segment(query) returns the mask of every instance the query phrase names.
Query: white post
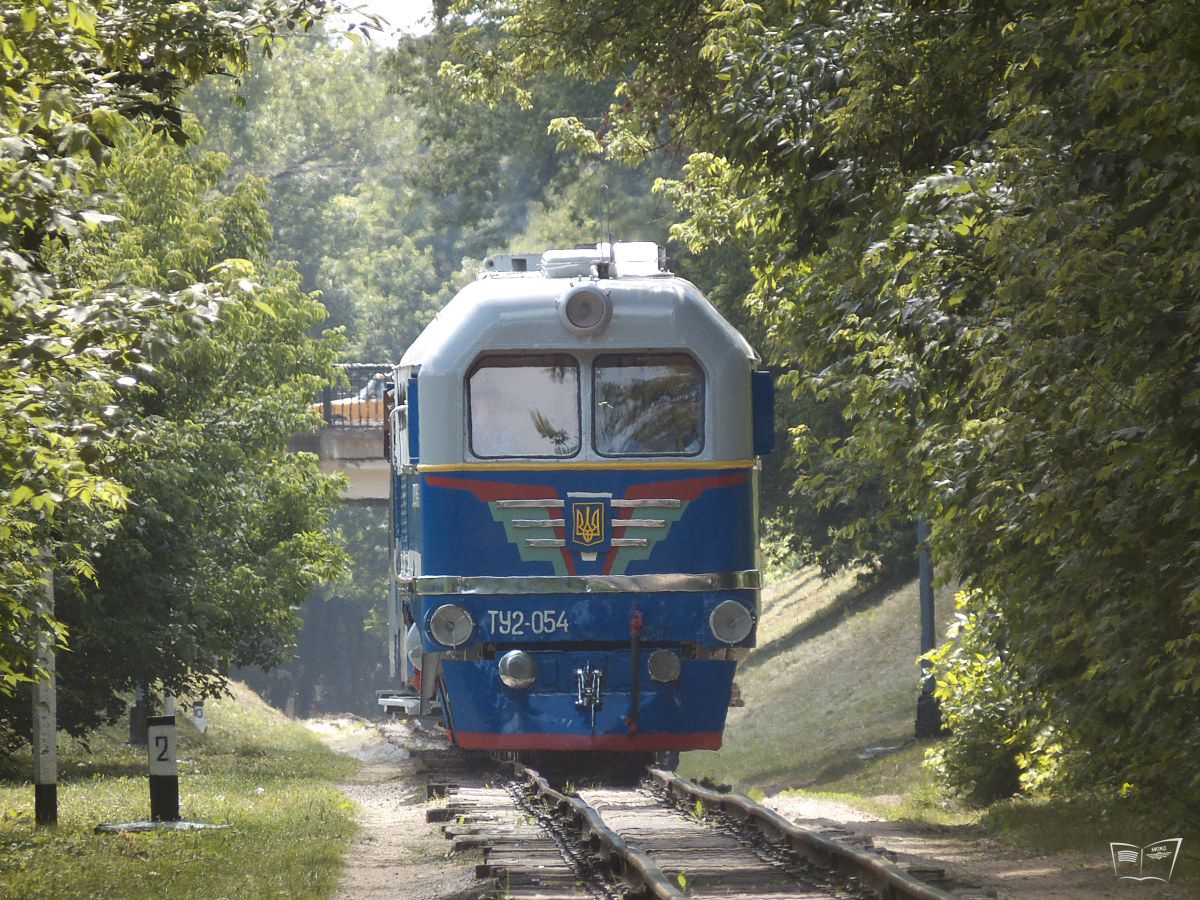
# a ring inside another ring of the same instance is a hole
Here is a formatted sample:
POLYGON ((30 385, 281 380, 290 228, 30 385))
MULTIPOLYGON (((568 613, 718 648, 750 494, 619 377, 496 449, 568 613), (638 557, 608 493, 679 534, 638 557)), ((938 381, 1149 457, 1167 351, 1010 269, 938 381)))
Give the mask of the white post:
MULTIPOLYGON (((33 778, 35 786, 35 823, 40 826, 57 825, 57 805, 56 687, 55 674, 54 634, 47 629, 39 629, 36 646, 37 661, 46 674, 34 682, 32 693, 33 715, 33 778)), ((53 572, 47 569, 45 594, 38 610, 40 615, 47 618, 53 616, 54 606, 53 572)))
POLYGON ((196 700, 192 706, 192 714, 193 722, 198 732, 202 735, 206 733, 207 727, 206 709, 204 700, 196 700))

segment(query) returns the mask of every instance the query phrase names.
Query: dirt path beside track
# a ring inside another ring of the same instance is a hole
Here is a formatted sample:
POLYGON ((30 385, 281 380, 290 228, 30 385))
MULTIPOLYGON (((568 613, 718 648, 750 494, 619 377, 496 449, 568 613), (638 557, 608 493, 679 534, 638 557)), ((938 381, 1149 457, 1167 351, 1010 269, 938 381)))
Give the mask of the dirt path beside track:
POLYGON ((413 752, 443 745, 435 736, 422 733, 407 725, 377 724, 346 718, 310 721, 309 726, 332 748, 364 762, 354 779, 338 787, 358 805, 361 832, 346 852, 345 865, 338 887, 337 898, 404 898, 410 900, 475 897, 478 891, 472 861, 449 858, 449 846, 438 825, 426 823, 426 811, 431 804, 426 797, 426 783, 420 762, 412 756, 413 752))
POLYGON ((1177 884, 1167 885, 1151 882, 1117 881, 1106 846, 1098 847, 1095 852, 1064 852, 1039 855, 1021 852, 1019 848, 980 836, 977 830, 967 826, 926 826, 886 820, 835 800, 813 797, 779 795, 765 799, 763 803, 802 827, 823 831, 841 840, 894 853, 901 862, 912 866, 942 868, 952 877, 979 886, 980 891, 969 896, 987 896, 1017 900, 1095 900, 1099 898, 1170 898, 1195 897, 1195 888, 1177 884))

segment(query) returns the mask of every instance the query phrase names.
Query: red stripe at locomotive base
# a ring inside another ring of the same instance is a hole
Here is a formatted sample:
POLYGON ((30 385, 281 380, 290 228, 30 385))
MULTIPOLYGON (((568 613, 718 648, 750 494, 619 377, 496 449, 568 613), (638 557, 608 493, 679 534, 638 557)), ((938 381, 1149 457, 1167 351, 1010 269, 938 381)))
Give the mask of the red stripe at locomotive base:
POLYGON ((589 735, 577 734, 533 733, 508 734, 458 731, 454 734, 458 745, 465 749, 496 750, 639 751, 721 749, 722 732, 589 735))

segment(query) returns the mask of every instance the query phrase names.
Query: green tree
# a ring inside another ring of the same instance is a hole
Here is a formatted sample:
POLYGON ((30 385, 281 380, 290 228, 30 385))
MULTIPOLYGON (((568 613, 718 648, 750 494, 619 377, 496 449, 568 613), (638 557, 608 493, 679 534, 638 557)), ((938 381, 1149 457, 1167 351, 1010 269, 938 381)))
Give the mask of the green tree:
POLYGON ((362 255, 397 250, 397 237, 412 233, 415 227, 406 212, 405 161, 415 157, 413 128, 403 102, 388 94, 388 80, 383 73, 384 52, 367 43, 346 44, 319 30, 287 42, 267 58, 256 59, 252 72, 234 89, 213 79, 201 85, 188 102, 207 131, 206 145, 231 157, 230 178, 253 175, 267 182, 267 211, 274 226, 270 250, 273 259, 292 261, 303 276, 305 290, 321 290, 333 325, 346 325, 353 345, 358 336, 358 299, 349 283, 371 282, 371 290, 385 289, 399 308, 421 310, 425 294, 408 281, 387 285, 388 272, 395 272, 394 260, 385 261, 379 273, 362 255))
POLYGON ((605 92, 578 79, 547 77, 534 93, 529 110, 511 102, 494 110, 484 103, 449 103, 436 72, 452 51, 457 25, 444 31, 405 39, 389 54, 368 45, 345 45, 316 32, 259 61, 235 95, 215 81, 204 84, 189 104, 208 129, 207 145, 230 155, 232 175, 252 173, 268 182, 268 212, 276 226, 270 251, 275 259, 295 260, 307 290, 319 290, 334 323, 347 326, 350 358, 381 362, 394 361, 488 253, 604 239, 609 235, 664 240, 674 211, 650 190, 654 177, 672 169, 660 164, 634 169, 561 151, 546 126, 558 114, 582 104, 601 112, 605 92))
POLYGON ((755 276, 751 310, 772 337, 770 352, 814 398, 840 411, 831 429, 818 420, 801 423, 798 489, 830 505, 871 486, 881 499, 842 526, 851 536, 923 513, 933 520, 937 557, 995 603, 1018 675, 1081 748, 1081 773, 1097 782, 1200 795, 1200 560, 1198 439, 1200 309, 1195 292, 1200 85, 1193 51, 1200 27, 1188 4, 1087 0, 1081 3, 771 3, 591 4, 583 10, 550 0, 480 5, 484 19, 503 20, 498 52, 448 69, 447 74, 476 94, 517 93, 548 69, 619 79, 607 131, 565 120, 558 129, 587 150, 602 141, 614 156, 636 155, 666 132, 698 151, 672 194, 689 214, 677 234, 695 248, 729 240, 748 250, 755 276))
MULTIPOLYGON (((316 299, 299 291, 299 276, 285 267, 263 267, 270 231, 263 208, 265 187, 251 178, 223 194, 219 189, 228 162, 221 156, 180 149, 159 135, 147 133, 118 143, 107 173, 117 199, 103 208, 119 222, 54 257, 81 287, 123 280, 166 292, 208 277, 220 302, 201 331, 177 326, 172 343, 154 354, 137 390, 123 397, 120 439, 109 443, 93 467, 123 486, 127 505, 96 552, 93 577, 61 591, 57 616, 69 634, 69 652, 59 656, 59 723, 75 735, 124 710, 122 693, 136 684, 160 682, 180 693, 205 694, 219 690, 232 665, 270 665, 288 659, 298 622, 293 612, 319 580, 337 580, 343 559, 323 527, 338 498, 338 481, 320 473, 314 457, 287 453, 287 440, 314 424, 310 398, 333 377, 339 336, 309 337, 326 315, 316 299)), ((0 709, 5 736, 11 743, 25 735, 26 703, 15 698, 0 709)))
POLYGON ((350 311, 352 337, 346 358, 360 362, 396 363, 440 308, 444 286, 438 275, 433 250, 416 242, 393 217, 398 203, 395 193, 373 183, 364 183, 350 195, 335 198, 325 215, 331 239, 315 275, 323 300, 335 308, 350 311))
POLYGON ((348 577, 314 591, 300 611, 303 624, 297 636, 295 658, 288 666, 286 676, 280 668, 269 674, 247 673, 246 678, 281 708, 287 701, 286 691, 296 694, 298 715, 307 713, 315 684, 323 685, 321 712, 346 711, 368 716, 378 715, 375 692, 387 682, 388 637, 385 599, 388 595, 389 531, 386 501, 365 503, 342 502, 330 520, 329 532, 350 560, 348 577))
POLYGON ((659 157, 638 166, 619 165, 599 154, 581 155, 564 148, 562 138, 548 130, 554 120, 569 111, 597 120, 605 114, 612 82, 596 85, 576 75, 548 72, 530 82, 517 98, 460 98, 450 104, 441 71, 497 51, 503 41, 493 22, 477 22, 474 28, 458 17, 446 17, 431 34, 409 38, 398 46, 388 65, 396 93, 408 103, 415 124, 418 147, 408 178, 420 236, 434 248, 439 274, 445 277, 456 273, 465 257, 477 260, 492 252, 538 250, 557 245, 615 239, 665 240, 675 211, 650 189, 656 177, 676 170, 677 160, 659 157))
POLYGON ((134 120, 185 139, 178 100, 183 89, 208 74, 240 74, 253 47, 269 47, 281 30, 308 26, 331 5, 323 1, 256 0, 225 11, 183 5, 169 7, 147 0, 25 0, 0 9, 0 195, 0 435, 0 687, 2 695, 33 675, 32 633, 58 624, 35 613, 44 572, 53 566, 64 576, 91 577, 94 547, 112 527, 128 496, 123 485, 102 473, 96 464, 122 427, 120 397, 139 377, 137 368, 154 346, 178 334, 181 322, 203 327, 222 298, 221 285, 193 286, 166 293, 119 284, 81 289, 66 270, 56 271, 52 260, 67 245, 112 221, 99 207, 112 147, 134 120))
POLYGON ((409 101, 390 92, 392 80, 385 68, 385 52, 366 44, 338 44, 322 33, 313 33, 259 62, 235 96, 215 82, 204 85, 189 103, 209 129, 206 144, 231 156, 233 175, 250 173, 265 180, 268 190, 267 209, 275 228, 270 247, 272 258, 294 261, 306 290, 319 290, 334 324, 345 325, 349 339, 346 356, 357 361, 395 362, 444 301, 445 270, 439 270, 425 225, 430 206, 415 196, 409 178, 419 156, 409 101))

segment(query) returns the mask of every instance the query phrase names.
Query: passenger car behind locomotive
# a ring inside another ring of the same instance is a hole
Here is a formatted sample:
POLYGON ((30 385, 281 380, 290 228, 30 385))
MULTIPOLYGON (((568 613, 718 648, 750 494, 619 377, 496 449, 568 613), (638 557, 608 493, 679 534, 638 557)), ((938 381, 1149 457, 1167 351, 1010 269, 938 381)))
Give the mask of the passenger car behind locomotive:
POLYGON ((757 567, 757 456, 769 451, 773 435, 773 383, 749 345, 693 285, 662 270, 657 246, 639 243, 493 258, 481 278, 463 289, 422 333, 397 366, 389 435, 393 467, 394 565, 397 588, 397 660, 419 688, 423 713, 440 700, 449 736, 460 747, 504 751, 672 751, 720 747, 736 666, 754 644, 760 577, 757 567))

